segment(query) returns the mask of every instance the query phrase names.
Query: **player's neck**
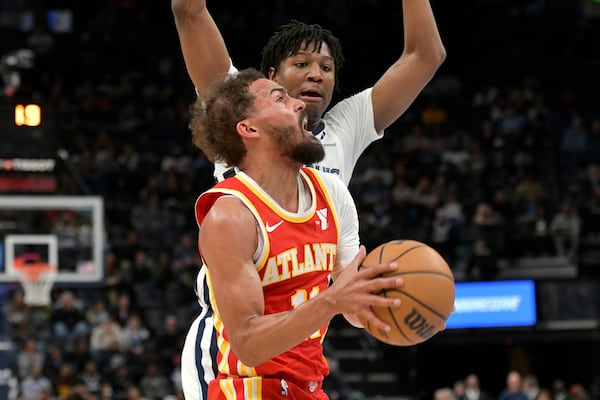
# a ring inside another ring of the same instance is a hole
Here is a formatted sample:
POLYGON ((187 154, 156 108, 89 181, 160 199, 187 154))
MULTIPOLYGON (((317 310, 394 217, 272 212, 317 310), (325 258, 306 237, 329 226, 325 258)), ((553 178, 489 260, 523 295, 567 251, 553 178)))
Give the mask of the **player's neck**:
POLYGON ((308 120, 307 130, 312 131, 313 135, 317 135, 318 134, 323 130, 324 126, 323 120, 320 118, 313 121, 308 120))
POLYGON ((284 209, 291 212, 297 212, 298 208, 298 168, 278 168, 268 170, 264 169, 256 170, 248 169, 243 171, 249 176, 284 209))

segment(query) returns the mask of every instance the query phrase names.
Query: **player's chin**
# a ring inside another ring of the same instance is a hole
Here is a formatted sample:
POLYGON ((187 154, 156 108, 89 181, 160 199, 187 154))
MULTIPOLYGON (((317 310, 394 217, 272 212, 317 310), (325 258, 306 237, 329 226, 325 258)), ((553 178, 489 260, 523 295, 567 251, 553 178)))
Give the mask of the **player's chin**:
POLYGON ((309 103, 305 103, 305 111, 308 117, 309 125, 312 126, 320 121, 325 110, 321 102, 311 102, 309 103))

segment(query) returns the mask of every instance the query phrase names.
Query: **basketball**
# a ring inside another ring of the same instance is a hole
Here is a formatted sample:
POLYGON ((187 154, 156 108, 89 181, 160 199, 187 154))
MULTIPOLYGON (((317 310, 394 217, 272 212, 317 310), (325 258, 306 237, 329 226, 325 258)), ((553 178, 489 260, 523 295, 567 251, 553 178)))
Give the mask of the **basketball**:
POLYGON ((424 342, 439 332, 454 309, 455 289, 453 274, 445 260, 437 251, 425 244, 414 240, 395 240, 380 245, 368 253, 360 268, 369 268, 383 263, 396 262, 397 270, 385 274, 384 276, 398 276, 403 278, 404 283, 399 289, 384 289, 377 294, 387 297, 399 297, 402 301, 399 307, 371 307, 376 316, 391 326, 392 330, 388 332, 369 326, 368 321, 360 319, 366 331, 379 340, 385 343, 397 346, 410 346, 424 342))

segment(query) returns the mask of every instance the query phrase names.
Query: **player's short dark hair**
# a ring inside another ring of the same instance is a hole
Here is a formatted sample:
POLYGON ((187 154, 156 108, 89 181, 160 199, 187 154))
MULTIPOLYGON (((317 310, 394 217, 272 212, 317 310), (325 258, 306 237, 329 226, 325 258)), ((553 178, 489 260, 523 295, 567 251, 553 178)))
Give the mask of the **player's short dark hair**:
POLYGON ((268 76, 271 66, 277 71, 284 60, 296 54, 301 50, 306 50, 312 43, 314 51, 320 51, 323 43, 326 43, 329 48, 335 64, 335 83, 337 88, 339 72, 344 63, 344 58, 341 45, 338 39, 328 30, 323 28, 317 24, 307 24, 293 19, 290 23, 282 25, 279 28, 271 37, 262 50, 261 72, 268 76))

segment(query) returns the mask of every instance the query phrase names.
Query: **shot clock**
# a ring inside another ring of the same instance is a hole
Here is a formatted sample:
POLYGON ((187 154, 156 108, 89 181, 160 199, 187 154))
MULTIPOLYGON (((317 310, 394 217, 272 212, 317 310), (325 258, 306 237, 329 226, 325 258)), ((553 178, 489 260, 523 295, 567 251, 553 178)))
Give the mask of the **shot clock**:
POLYGON ((55 191, 57 186, 54 174, 56 163, 56 143, 51 109, 39 103, 18 100, 13 98, 2 98, 0 102, 0 193, 50 193, 55 191))

